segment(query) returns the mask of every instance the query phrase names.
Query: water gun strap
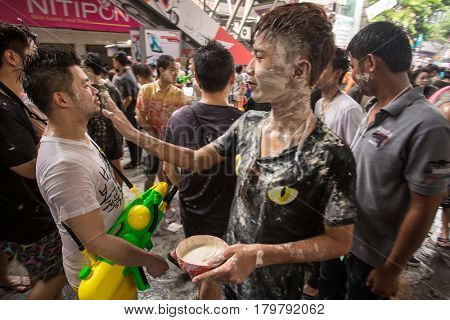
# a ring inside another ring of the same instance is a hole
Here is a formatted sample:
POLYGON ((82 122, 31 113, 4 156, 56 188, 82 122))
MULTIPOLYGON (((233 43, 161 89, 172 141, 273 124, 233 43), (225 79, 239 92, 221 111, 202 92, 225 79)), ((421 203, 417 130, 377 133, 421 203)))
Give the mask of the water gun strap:
POLYGON ((178 189, 175 185, 171 185, 169 190, 165 196, 163 200, 165 203, 170 204, 170 203, 176 194, 178 190, 178 189))
POLYGON ((69 234, 78 247, 81 253, 82 252, 86 249, 85 248, 84 246, 79 239, 75 234, 71 228, 67 225, 65 223, 61 222, 61 223, 69 234))
POLYGON ((120 177, 122 179, 129 189, 133 189, 134 187, 134 186, 124 174, 119 170, 117 168, 106 155, 100 147, 90 138, 89 138, 91 142, 96 148, 102 156, 109 164, 113 169, 120 177))

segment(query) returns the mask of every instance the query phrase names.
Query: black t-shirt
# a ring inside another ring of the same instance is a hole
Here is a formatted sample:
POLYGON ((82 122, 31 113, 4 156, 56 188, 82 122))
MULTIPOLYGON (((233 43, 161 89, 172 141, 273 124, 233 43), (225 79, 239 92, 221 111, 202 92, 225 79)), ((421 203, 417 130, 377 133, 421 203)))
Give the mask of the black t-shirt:
POLYGON ((0 241, 11 241, 23 244, 27 244, 38 240, 52 231, 56 228, 50 212, 39 192, 35 179, 27 179, 13 172, 10 168, 32 161, 36 156, 37 137, 30 121, 24 109, 15 101, 0 92, 0 217, 0 241))
MULTIPOLYGON (((251 111, 246 113, 230 127, 228 131, 214 142, 217 151, 223 156, 236 160, 236 170, 238 174, 234 200, 231 208, 226 240, 229 245, 240 243, 247 244, 283 244, 302 240, 320 235, 324 232, 324 225, 339 226, 353 223, 357 212, 357 204, 355 194, 355 184, 356 180, 355 163, 350 149, 319 120, 316 127, 306 140, 300 151, 295 147, 285 150, 277 156, 260 157, 260 149, 263 123, 269 114, 264 112, 251 111)), ((273 265, 256 269, 242 284, 232 286, 236 296, 240 299, 300 299, 302 290, 303 274, 301 264, 273 265)))
MULTIPOLYGON (((179 195, 180 201, 180 208, 182 215, 192 213, 203 216, 214 221, 223 221, 225 230, 234 193, 236 178, 235 173, 234 159, 227 159, 221 163, 199 174, 181 170, 184 177, 180 185, 179 195)), ((166 141, 181 146, 197 150, 221 136, 242 113, 234 107, 209 105, 198 102, 193 105, 181 108, 174 113, 169 120, 166 131, 166 141)))

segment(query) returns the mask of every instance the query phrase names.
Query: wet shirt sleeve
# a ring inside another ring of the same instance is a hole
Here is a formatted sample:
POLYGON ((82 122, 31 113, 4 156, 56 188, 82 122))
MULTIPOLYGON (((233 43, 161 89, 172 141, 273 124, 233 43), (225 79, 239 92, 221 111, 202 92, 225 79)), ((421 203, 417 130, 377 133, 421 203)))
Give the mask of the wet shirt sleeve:
POLYGON ((333 153, 333 158, 329 165, 329 177, 327 182, 328 188, 328 196, 325 200, 326 204, 324 212, 324 224, 330 226, 339 226, 351 224, 355 222, 358 206, 355 193, 356 179, 356 165, 351 151, 346 147, 337 148, 333 153))
POLYGON ((36 157, 36 147, 34 138, 28 129, 24 127, 22 122, 29 119, 20 119, 11 112, 4 110, 0 110, 0 164, 8 168, 14 167, 23 164, 32 160, 36 157))
POLYGON ((447 186, 450 170, 450 126, 440 125, 418 133, 410 140, 409 153, 404 174, 409 186, 410 190, 425 196, 430 196, 439 195, 447 186))
POLYGON ((96 191, 94 183, 94 178, 91 172, 81 164, 73 161, 60 162, 54 165, 43 175, 39 182, 39 186, 42 193, 45 198, 56 209, 59 220, 64 221, 68 219, 88 213, 101 207, 96 197, 96 191))
POLYGON ((242 132, 247 114, 244 114, 239 118, 230 126, 226 132, 214 141, 212 143, 215 148, 219 154, 223 157, 234 157, 237 153, 237 146, 238 140, 240 136, 240 132, 242 132))

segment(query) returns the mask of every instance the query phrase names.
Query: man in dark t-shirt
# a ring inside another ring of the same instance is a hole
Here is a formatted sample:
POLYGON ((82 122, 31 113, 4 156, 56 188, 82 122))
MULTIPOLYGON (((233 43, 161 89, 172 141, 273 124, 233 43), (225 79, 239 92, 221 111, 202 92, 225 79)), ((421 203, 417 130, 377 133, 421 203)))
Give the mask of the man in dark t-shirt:
MULTIPOLYGON (((232 244, 240 243, 245 244, 261 243, 268 244, 285 244, 313 237, 323 233, 325 226, 344 226, 353 222, 357 210, 354 189, 355 166, 353 158, 347 146, 322 123, 318 122, 300 150, 295 146, 285 150, 277 156, 261 156, 261 129, 270 114, 262 112, 250 111, 244 115, 223 135, 213 143, 219 153, 228 159, 236 159, 237 184, 226 236, 227 243, 232 244)), ((304 272, 301 264, 286 264, 255 269, 243 284, 228 287, 227 298, 252 299, 297 299, 303 285, 304 272)))
MULTIPOLYGON (((228 222, 230 206, 233 198, 236 179, 235 172, 234 159, 229 159, 199 174, 182 169, 179 184, 180 211, 186 237, 201 234, 209 234, 219 237, 223 237, 228 222)), ((222 135, 241 114, 239 110, 231 106, 207 104, 200 101, 191 106, 186 106, 175 112, 169 120, 166 132, 166 141, 173 144, 197 150, 222 135)), ((165 164, 166 172, 171 173, 168 178, 179 180, 172 175, 172 169, 168 169, 169 164, 165 164)))
MULTIPOLYGON (((0 28, 0 180, 0 248, 9 259, 16 258, 29 272, 32 284, 36 284, 27 298, 32 299, 56 299, 61 298, 61 290, 66 281, 62 264, 61 240, 49 210, 38 189, 35 176, 38 139, 31 122, 29 118, 32 114, 19 97, 23 91, 22 83, 19 75, 23 60, 27 54, 32 54, 36 37, 23 26, 18 27, 1 23, 0 28)), ((0 287, 21 287, 21 283, 2 283, 4 275, 0 275, 0 287)))
MULTIPOLYGON (((201 148, 220 136, 241 116, 242 112, 227 104, 227 98, 234 81, 234 64, 230 52, 217 42, 210 42, 193 53, 193 57, 196 73, 195 77, 202 90, 202 99, 193 105, 184 107, 176 111, 168 121, 166 132, 166 141, 173 144, 196 150, 201 148)), ((163 168, 171 181, 179 186, 180 212, 186 237, 197 235, 211 235, 223 238, 227 226, 236 182, 234 159, 228 159, 201 173, 196 173, 183 169, 179 170, 173 165, 165 163, 163 168)), ((220 298, 220 291, 218 286, 202 285, 198 295, 200 299, 220 298)))

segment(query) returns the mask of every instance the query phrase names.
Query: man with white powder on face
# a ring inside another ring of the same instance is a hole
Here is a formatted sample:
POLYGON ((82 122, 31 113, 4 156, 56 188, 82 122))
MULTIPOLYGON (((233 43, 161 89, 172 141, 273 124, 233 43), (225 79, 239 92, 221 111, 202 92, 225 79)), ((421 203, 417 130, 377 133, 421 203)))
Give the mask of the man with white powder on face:
POLYGON ((332 28, 322 7, 309 3, 282 5, 263 16, 257 26, 254 47, 254 56, 247 69, 253 98, 258 103, 268 102, 272 105, 271 113, 250 111, 243 115, 218 139, 196 151, 168 144, 143 134, 132 128, 118 109, 106 112, 126 138, 136 142, 165 161, 190 171, 200 172, 230 157, 235 158, 237 163, 237 183, 225 239, 229 246, 217 260, 223 260, 222 266, 194 278, 193 282, 206 281, 217 281, 226 283, 225 295, 229 299, 301 299, 304 273, 302 263, 331 259, 347 253, 351 244, 353 224, 357 209, 355 197, 355 164, 349 148, 313 115, 310 105, 311 88, 329 61, 334 51, 332 28))
POLYGON ((435 214, 443 193, 447 191, 450 156, 450 128, 447 121, 425 98, 421 87, 411 88, 407 72, 410 67, 412 55, 407 34, 400 28, 389 22, 377 22, 367 26, 355 35, 348 46, 353 70, 352 76, 360 87, 364 95, 376 97, 365 106, 365 114, 351 147, 357 163, 357 197, 362 209, 355 226, 355 233, 350 257, 347 261, 348 298, 365 300, 391 297, 396 295, 400 275, 408 260, 423 241, 434 219, 435 214))

